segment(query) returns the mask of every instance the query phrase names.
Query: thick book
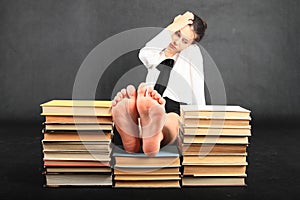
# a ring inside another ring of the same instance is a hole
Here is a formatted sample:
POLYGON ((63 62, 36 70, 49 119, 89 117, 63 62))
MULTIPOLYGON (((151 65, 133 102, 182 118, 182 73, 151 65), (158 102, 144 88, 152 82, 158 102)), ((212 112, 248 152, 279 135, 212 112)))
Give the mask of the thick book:
POLYGON ((108 132, 45 132, 43 142, 62 141, 83 142, 91 141, 92 142, 103 142, 110 143, 111 139, 111 133, 110 131, 108 132))
POLYGON ((251 136, 251 129, 249 125, 248 128, 227 128, 225 127, 221 128, 217 128, 209 127, 211 128, 206 127, 200 128, 202 127, 192 127, 180 126, 180 128, 181 132, 185 135, 213 135, 232 136, 251 136))
POLYGON ((183 165, 212 165, 210 164, 219 165, 225 165, 223 164, 230 165, 243 165, 247 163, 246 160, 246 156, 242 155, 207 155, 203 156, 195 155, 191 155, 187 156, 183 156, 182 166, 183 165))
POLYGON ((46 167, 45 171, 47 172, 45 173, 111 173, 111 168, 109 167, 46 167))
POLYGON ((73 124, 77 123, 81 124, 88 123, 108 124, 112 124, 112 116, 58 116, 52 115, 54 116, 48 115, 46 115, 45 118, 45 122, 48 123, 66 123, 73 124))
POLYGON ((110 162, 108 161, 85 161, 63 160, 44 160, 44 167, 110 167, 110 162))
POLYGON ((203 177, 187 176, 183 176, 182 179, 182 186, 246 186, 245 181, 245 177, 203 177))
POLYGON ((43 141, 42 139, 42 143, 43 151, 47 152, 48 151, 92 151, 97 151, 110 153, 111 149, 110 143, 96 142, 85 142, 61 141, 49 141, 51 142, 43 141))
POLYGON ((203 143, 210 144, 242 144, 246 145, 250 142, 248 142, 248 137, 244 136, 239 137, 233 136, 200 136, 196 135, 196 136, 189 135, 185 135, 183 139, 183 143, 192 143, 205 144, 203 143))
POLYGON ((247 146, 249 145, 241 144, 243 145, 235 144, 183 144, 182 147, 182 153, 183 155, 188 154, 196 154, 201 155, 210 153, 213 154, 246 154, 247 152, 247 146))
POLYGON ((147 168, 154 167, 169 167, 180 166, 180 161, 179 152, 177 146, 171 145, 169 145, 160 150, 155 157, 149 157, 143 153, 128 153, 124 151, 119 149, 119 150, 114 151, 112 156, 114 157, 116 167, 122 166, 123 167, 149 167, 147 168))
POLYGON ((114 174, 117 175, 159 175, 170 174, 177 175, 181 174, 180 170, 178 167, 158 168, 134 168, 118 167, 114 167, 114 174))
POLYGON ((249 110, 237 105, 205 105, 201 106, 197 105, 182 105, 180 106, 181 112, 181 116, 195 116, 207 118, 226 118, 230 119, 237 118, 242 118, 246 119, 249 118, 250 114, 250 110, 249 110))
POLYGON ((39 105, 42 107, 42 111, 41 115, 45 116, 47 115, 68 116, 111 116, 111 101, 95 100, 94 101, 90 100, 52 100, 39 105))
POLYGON ((113 129, 113 125, 111 124, 55 124, 43 123, 46 131, 69 131, 67 130, 74 131, 90 131, 111 130, 113 129))
POLYGON ((110 155, 108 154, 102 154, 102 152, 93 151, 91 152, 84 152, 78 151, 80 152, 44 152, 44 156, 43 160, 46 161, 56 160, 67 161, 110 161, 110 155))
POLYGON ((59 173, 60 174, 55 173, 51 174, 50 173, 45 175, 46 177, 46 186, 50 187, 65 186, 111 186, 112 184, 112 178, 110 174, 79 174, 59 173))
POLYGON ((237 127, 241 126, 242 127, 249 126, 250 124, 250 119, 245 120, 237 119, 206 119, 195 117, 186 117, 181 119, 181 123, 185 126, 189 127, 225 127, 223 128, 230 127, 237 127))
POLYGON ((153 175, 155 174, 147 175, 129 175, 125 175, 115 174, 114 179, 116 181, 155 181, 172 180, 181 180, 180 175, 168 174, 153 175))
POLYGON ((147 181, 116 181, 114 187, 119 188, 156 188, 180 188, 180 182, 177 180, 172 180, 158 181, 152 180, 154 181, 145 180, 147 181))
POLYGON ((246 177, 246 169, 247 163, 243 164, 245 165, 189 165, 183 166, 183 175, 204 176, 235 176, 246 177))

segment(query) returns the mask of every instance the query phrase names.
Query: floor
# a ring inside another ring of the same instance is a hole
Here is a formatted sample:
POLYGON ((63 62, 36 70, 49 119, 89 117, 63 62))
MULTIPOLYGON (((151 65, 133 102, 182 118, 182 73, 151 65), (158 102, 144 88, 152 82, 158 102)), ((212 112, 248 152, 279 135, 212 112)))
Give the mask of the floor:
POLYGON ((43 188, 44 178, 42 174, 42 150, 40 142, 42 138, 41 130, 42 126, 38 123, 12 123, 0 123, 0 153, 1 157, 0 174, 0 199, 35 199, 39 198, 44 199, 89 199, 93 198, 126 199, 152 199, 156 198, 181 199, 264 199, 292 199, 293 196, 300 195, 300 189, 299 172, 300 166, 299 157, 299 148, 298 144, 300 137, 299 129, 292 126, 284 126, 277 123, 262 123, 252 124, 252 134, 248 151, 248 163, 247 172, 248 176, 246 180, 248 187, 193 187, 177 189, 118 189, 107 187, 95 187, 43 188))

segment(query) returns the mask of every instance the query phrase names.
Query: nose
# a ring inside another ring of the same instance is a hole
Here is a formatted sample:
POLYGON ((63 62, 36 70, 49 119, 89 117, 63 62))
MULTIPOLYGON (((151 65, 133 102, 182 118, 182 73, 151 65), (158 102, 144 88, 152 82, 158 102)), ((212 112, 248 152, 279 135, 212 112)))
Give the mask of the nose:
POLYGON ((177 45, 178 43, 178 39, 174 39, 176 40, 173 40, 173 45, 177 45))

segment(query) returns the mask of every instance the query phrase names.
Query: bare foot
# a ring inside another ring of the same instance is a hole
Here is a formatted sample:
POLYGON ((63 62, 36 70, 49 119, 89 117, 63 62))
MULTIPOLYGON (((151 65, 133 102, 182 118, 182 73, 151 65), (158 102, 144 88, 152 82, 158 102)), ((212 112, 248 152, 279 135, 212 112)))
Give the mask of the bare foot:
POLYGON ((136 106, 136 101, 137 95, 136 90, 133 85, 129 85, 126 89, 123 89, 119 92, 117 94, 112 102, 112 115, 115 126, 117 130, 120 134, 124 148, 128 152, 132 153, 138 151, 140 147, 139 131, 138 124, 138 114, 136 106))
POLYGON ((164 107, 165 101, 156 91, 149 87, 148 87, 143 83, 141 83, 138 88, 137 103, 137 109, 140 116, 141 126, 142 130, 143 148, 144 153, 150 156, 155 156, 160 149, 160 143, 163 139, 162 130, 166 120, 166 116, 164 107))

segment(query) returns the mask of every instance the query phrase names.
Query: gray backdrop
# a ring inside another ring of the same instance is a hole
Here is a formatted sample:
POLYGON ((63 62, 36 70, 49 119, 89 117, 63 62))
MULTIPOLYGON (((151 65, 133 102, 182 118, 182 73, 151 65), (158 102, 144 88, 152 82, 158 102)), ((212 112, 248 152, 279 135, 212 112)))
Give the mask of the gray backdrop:
MULTIPOLYGON (((177 15, 187 10, 194 12, 206 20, 208 27, 206 34, 201 44, 213 58, 219 69, 224 81, 228 103, 242 106, 251 110, 253 119, 265 120, 276 119, 300 119, 300 92, 298 86, 300 82, 299 58, 300 46, 300 10, 299 1, 291 0, 215 0, 211 1, 189 0, 182 1, 168 0, 163 1, 159 0, 144 1, 138 0, 98 0, 35 0, 20 1, 0 0, 0 7, 0 114, 0 120, 20 120, 42 121, 40 104, 53 99, 70 99, 72 95, 73 84, 77 71, 84 59, 94 47, 107 38, 113 35, 129 29, 143 27, 165 27, 177 15)), ((141 64, 137 57, 138 51, 133 51, 115 60, 101 79, 106 85, 97 92, 97 99, 110 99, 115 84, 119 77, 134 66, 141 64)), ((138 78, 142 79, 146 72, 142 70, 138 78)))

